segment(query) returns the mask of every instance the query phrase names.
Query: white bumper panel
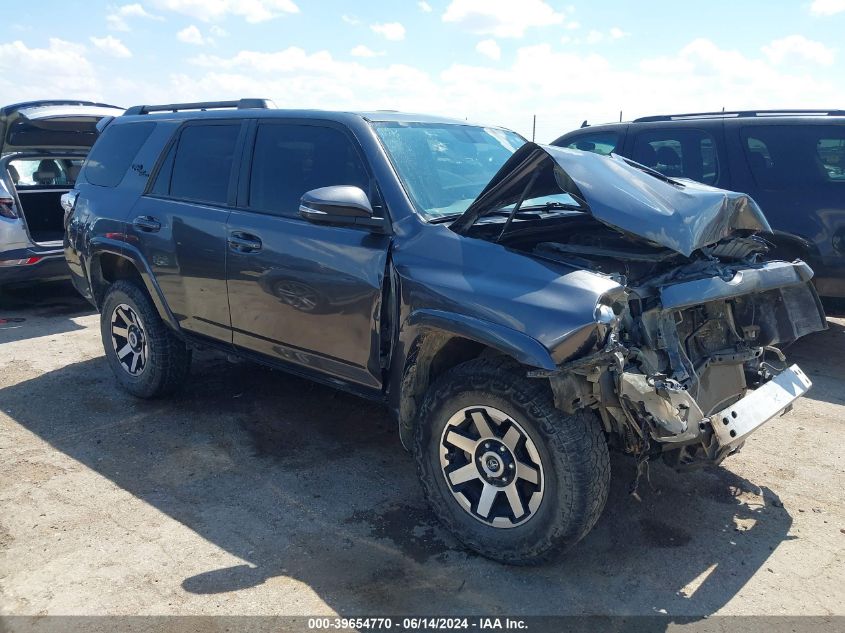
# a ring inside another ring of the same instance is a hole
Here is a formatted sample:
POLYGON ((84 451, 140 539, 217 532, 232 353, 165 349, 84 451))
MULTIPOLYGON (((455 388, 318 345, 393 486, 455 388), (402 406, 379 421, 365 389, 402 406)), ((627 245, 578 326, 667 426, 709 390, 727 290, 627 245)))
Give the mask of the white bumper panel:
POLYGON ((812 384, 810 380, 797 365, 792 365, 761 387, 755 390, 734 404, 711 416, 712 425, 720 446, 732 448, 739 445, 753 432, 765 423, 783 412, 793 402, 808 391, 812 384))

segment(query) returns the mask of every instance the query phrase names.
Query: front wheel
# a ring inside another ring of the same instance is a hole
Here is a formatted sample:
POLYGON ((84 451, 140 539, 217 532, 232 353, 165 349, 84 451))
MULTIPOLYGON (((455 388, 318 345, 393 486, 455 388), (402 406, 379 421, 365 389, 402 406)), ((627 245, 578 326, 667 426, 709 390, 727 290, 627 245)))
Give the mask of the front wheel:
POLYGON ((426 395, 415 429, 414 454, 425 495, 440 520, 468 547, 489 558, 512 564, 537 563, 575 544, 588 533, 598 519, 607 498, 610 476, 608 449, 597 417, 588 410, 570 416, 555 408, 547 381, 526 378, 517 366, 498 359, 477 359, 457 366, 439 378, 426 395))
POLYGON ((131 394, 141 398, 153 398, 171 393, 180 387, 188 375, 191 359, 191 351, 164 323, 145 291, 132 282, 120 280, 111 285, 104 299, 100 316, 102 337, 106 358, 119 384, 131 394))

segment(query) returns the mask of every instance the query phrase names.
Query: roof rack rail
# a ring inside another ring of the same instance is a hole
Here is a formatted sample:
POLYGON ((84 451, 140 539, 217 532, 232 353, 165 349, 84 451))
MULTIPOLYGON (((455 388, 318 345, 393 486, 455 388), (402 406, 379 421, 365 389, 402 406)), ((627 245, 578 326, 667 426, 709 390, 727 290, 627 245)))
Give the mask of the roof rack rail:
POLYGON ((785 116, 845 116, 845 110, 837 109, 780 109, 778 110, 752 110, 707 112, 649 116, 634 119, 634 123, 647 122, 714 118, 743 118, 785 116))
POLYGON ((205 110, 230 108, 239 109, 272 109, 276 107, 272 100, 256 98, 244 98, 239 100, 183 103, 152 105, 138 105, 130 107, 125 111, 124 115, 138 115, 147 114, 155 112, 177 112, 187 110, 205 110))

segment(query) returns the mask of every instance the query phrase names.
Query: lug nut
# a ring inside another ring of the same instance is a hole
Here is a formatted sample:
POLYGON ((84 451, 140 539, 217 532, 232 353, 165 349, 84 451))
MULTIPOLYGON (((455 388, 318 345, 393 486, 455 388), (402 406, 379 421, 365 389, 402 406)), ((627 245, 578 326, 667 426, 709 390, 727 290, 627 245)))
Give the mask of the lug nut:
POLYGON ((500 452, 504 453, 505 452, 505 448, 503 447, 504 446, 500 447, 500 452))
POLYGON ((484 447, 486 448, 484 449, 489 449, 490 446, 489 442, 485 442, 484 447))
POLYGON ((509 464, 509 469, 513 470, 514 468, 514 464, 509 464))

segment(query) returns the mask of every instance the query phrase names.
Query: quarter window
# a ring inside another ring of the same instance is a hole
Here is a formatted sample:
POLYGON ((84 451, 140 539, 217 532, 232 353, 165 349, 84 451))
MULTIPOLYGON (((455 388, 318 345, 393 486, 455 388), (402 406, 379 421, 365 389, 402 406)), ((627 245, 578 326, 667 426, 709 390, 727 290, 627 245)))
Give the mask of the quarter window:
MULTIPOLYGON (((240 129, 239 124, 209 124, 189 125, 182 130, 175 152, 170 179, 169 196, 175 198, 217 204, 226 204, 235 146, 240 129)), ((166 178, 167 159, 153 188, 157 194, 165 190, 164 184, 159 183, 160 179, 166 178)))
POLYGON ((150 135, 155 127, 155 123, 148 123, 112 124, 106 128, 101 138, 97 141, 89 155, 84 167, 84 177, 87 182, 101 187, 116 187, 122 180, 137 152, 150 135))
POLYGON ((277 215, 297 217, 301 197, 307 191, 325 186, 348 185, 360 187, 366 192, 369 188, 369 178, 365 167, 352 142, 346 134, 335 128, 310 125, 276 124, 258 125, 251 172, 248 204, 249 208, 277 215))
POLYGON ((687 178, 712 185, 718 181, 719 173, 718 157, 715 140, 710 134, 702 130, 688 129, 675 129, 671 130, 658 130, 641 133, 636 138, 632 159, 670 177, 687 178))

